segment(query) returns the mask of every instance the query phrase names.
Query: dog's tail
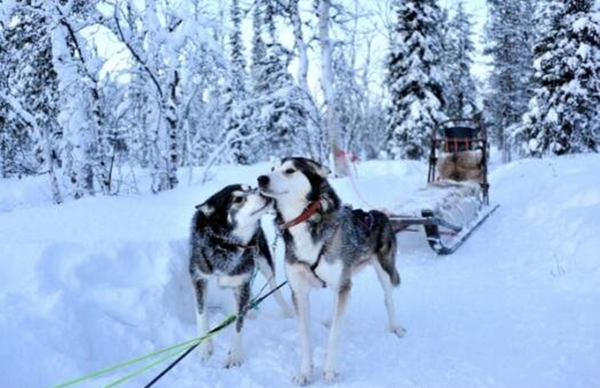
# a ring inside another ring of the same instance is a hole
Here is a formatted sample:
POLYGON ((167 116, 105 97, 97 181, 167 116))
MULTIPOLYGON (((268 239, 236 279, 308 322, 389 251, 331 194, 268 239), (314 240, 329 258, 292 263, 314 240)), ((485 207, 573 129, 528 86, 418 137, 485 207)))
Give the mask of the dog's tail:
POLYGON ((380 229, 376 233, 377 238, 376 249, 376 255, 380 265, 388 275, 393 286, 398 286, 401 282, 400 276, 396 268, 396 260, 397 246, 396 237, 388 217, 383 213, 375 210, 370 212, 374 219, 374 225, 378 225, 380 229))

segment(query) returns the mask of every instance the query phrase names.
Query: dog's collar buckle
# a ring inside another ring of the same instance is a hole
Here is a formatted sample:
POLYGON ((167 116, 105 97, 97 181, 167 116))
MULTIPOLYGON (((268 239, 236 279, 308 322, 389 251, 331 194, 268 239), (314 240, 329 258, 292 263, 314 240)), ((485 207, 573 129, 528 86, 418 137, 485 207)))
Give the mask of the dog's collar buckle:
POLYGON ((320 200, 317 200, 308 207, 297 217, 291 221, 279 224, 279 229, 282 231, 286 230, 292 227, 302 223, 309 219, 314 213, 318 211, 321 206, 320 200))

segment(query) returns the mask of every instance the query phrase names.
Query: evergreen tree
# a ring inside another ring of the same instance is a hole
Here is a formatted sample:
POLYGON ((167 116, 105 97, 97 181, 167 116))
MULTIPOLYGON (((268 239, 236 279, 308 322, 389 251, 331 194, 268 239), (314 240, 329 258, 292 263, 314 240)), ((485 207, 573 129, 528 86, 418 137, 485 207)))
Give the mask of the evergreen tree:
POLYGON ((490 43, 486 49, 486 53, 492 56, 492 70, 489 80, 489 93, 486 97, 486 119, 498 146, 503 152, 503 158, 505 162, 510 160, 510 146, 508 140, 516 125, 520 123, 523 115, 527 110, 529 100, 532 94, 532 84, 533 70, 532 49, 534 32, 533 19, 533 0, 488 0, 489 15, 486 30, 487 38, 490 43))
POLYGON ((464 8, 464 4, 462 0, 458 2, 454 16, 449 24, 448 39, 448 44, 446 58, 449 68, 448 81, 445 94, 446 98, 446 114, 451 118, 470 118, 476 113, 477 89, 471 71, 474 62, 472 57, 475 51, 475 47, 472 39, 473 33, 473 24, 464 8))
MULTIPOLYGON (((254 26, 254 43, 252 59, 253 93, 253 119, 252 123, 258 137, 253 143, 261 147, 262 153, 272 157, 280 157, 292 154, 306 154, 308 150, 308 142, 306 138, 309 116, 309 102, 306 96, 287 70, 290 54, 281 44, 278 39, 275 21, 277 17, 282 16, 284 11, 279 3, 273 0, 255 3, 254 26)), ((251 151, 253 155, 258 154, 251 151)))
POLYGON ((442 111, 444 105, 443 98, 444 77, 440 67, 442 51, 442 42, 440 28, 442 12, 436 0, 408 0, 396 2, 395 6, 397 17, 397 21, 388 64, 387 84, 390 93, 391 105, 388 109, 388 132, 386 150, 388 155, 393 158, 421 159, 426 155, 429 135, 434 126, 444 119, 442 111))
MULTIPOLYGON (((226 96, 225 108, 227 132, 235 132, 234 137, 247 137, 250 127, 248 120, 251 115, 250 107, 248 104, 248 80, 241 27, 242 21, 242 13, 240 7, 239 0, 232 0, 230 10, 230 14, 232 25, 232 29, 229 40, 231 53, 230 67, 227 87, 225 92, 226 96)), ((232 157, 235 163, 245 164, 247 161, 245 153, 247 145, 245 141, 235 141, 231 143, 232 157)))
MULTIPOLYGON (((592 0, 566 0, 563 6, 555 12, 548 30, 540 36, 535 48, 535 75, 537 86, 521 131, 527 141, 526 148, 531 155, 540 156, 549 153, 558 155, 582 152, 598 152, 600 145, 600 135, 598 106, 600 106, 600 12, 592 0)), ((542 8, 539 12, 549 12, 542 8)))
POLYGON ((18 119, 11 120, 15 125, 7 132, 18 135, 13 141, 25 140, 25 144, 32 147, 28 152, 35 162, 31 164, 32 172, 41 172, 45 170, 50 174, 54 199, 56 203, 63 202, 55 172, 61 164, 60 153, 63 132, 57 121, 59 96, 58 79, 53 63, 53 57, 51 33, 52 23, 42 4, 30 1, 22 1, 14 5, 4 29, 4 53, 6 60, 2 65, 7 76, 5 80, 6 90, 2 90, 4 101, 10 105, 10 109, 18 119))

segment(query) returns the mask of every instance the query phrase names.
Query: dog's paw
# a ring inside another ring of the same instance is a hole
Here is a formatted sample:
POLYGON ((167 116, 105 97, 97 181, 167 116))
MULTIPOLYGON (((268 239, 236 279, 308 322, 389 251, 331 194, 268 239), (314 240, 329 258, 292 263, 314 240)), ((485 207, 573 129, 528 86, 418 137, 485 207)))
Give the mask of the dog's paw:
POLYGON ((406 330, 401 326, 399 325, 390 328, 391 332, 397 336, 398 338, 402 338, 406 334, 406 330))
POLYGON ((204 344, 201 345, 201 357, 202 361, 207 361, 212 355, 214 351, 213 345, 211 341, 207 340, 204 344))
POLYGON ((241 357, 237 355, 235 355, 229 354, 223 366, 227 369, 235 368, 241 366, 243 361, 241 357))
POLYGON ((292 380, 293 384, 297 385, 298 386, 306 386, 311 384, 311 378, 310 373, 303 373, 301 372, 294 376, 292 380))
POLYGON ((336 370, 330 369, 325 369, 323 373, 323 377, 326 383, 333 383, 338 378, 339 374, 336 370))

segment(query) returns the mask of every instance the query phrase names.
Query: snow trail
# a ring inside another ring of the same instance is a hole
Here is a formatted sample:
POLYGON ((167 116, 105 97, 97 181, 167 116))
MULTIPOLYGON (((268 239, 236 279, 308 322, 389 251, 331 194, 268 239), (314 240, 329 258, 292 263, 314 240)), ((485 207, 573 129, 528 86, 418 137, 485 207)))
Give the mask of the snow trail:
MULTIPOLYGON (((383 297, 373 270, 368 267, 356 277, 340 343, 340 378, 334 387, 438 387, 459 386, 482 387, 595 387, 600 379, 600 265, 598 258, 600 205, 599 156, 592 155, 540 160, 525 160, 498 167, 492 175, 491 199, 502 206, 455 255, 439 258, 430 251, 422 234, 405 233, 399 237, 399 271, 403 281, 395 296, 400 323, 409 331, 402 340, 387 332, 383 297)), ((266 164, 249 167, 219 166, 214 181, 153 196, 89 198, 55 207, 39 201, 27 208, 27 201, 14 208, 16 196, 2 192, 0 197, 12 200, 0 217, 0 386, 8 388, 36 388, 50 385, 195 336, 193 298, 187 275, 187 233, 194 206, 227 183, 250 183, 267 168, 266 164)), ((266 301, 254 320, 249 320, 244 330, 245 365, 232 371, 223 369, 230 332, 217 336, 214 356, 204 364, 195 351, 157 385, 161 387, 257 387, 290 386, 299 358, 296 321, 282 318, 274 301, 266 301)), ((426 166, 410 162, 371 162, 360 164, 358 182, 368 202, 390 208, 414 193, 426 179, 426 166)), ((323 386, 322 371, 328 330, 322 323, 330 316, 332 296, 327 290, 314 292, 312 332, 315 356, 314 387, 323 386)), ((213 324, 229 312, 230 293, 219 292, 213 302, 213 324)), ((361 205, 347 179, 332 182, 345 202, 361 205)), ((137 388, 153 378, 153 373, 122 385, 137 388)), ((282 243, 277 250, 278 280, 282 281, 282 243)), ((118 377, 114 375, 83 386, 97 387, 118 377)), ((271 220, 263 220, 269 239, 273 239, 271 220)), ((264 281, 259 275, 254 287, 259 289, 264 281)), ((23 189, 22 198, 33 198, 23 189)))

